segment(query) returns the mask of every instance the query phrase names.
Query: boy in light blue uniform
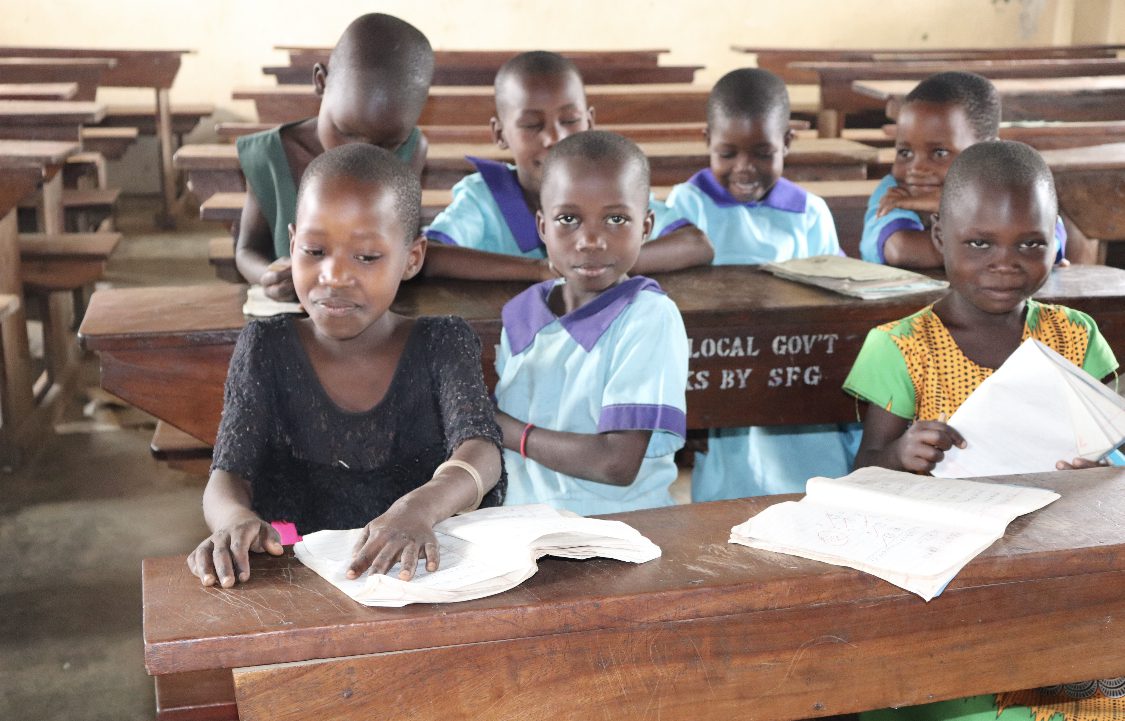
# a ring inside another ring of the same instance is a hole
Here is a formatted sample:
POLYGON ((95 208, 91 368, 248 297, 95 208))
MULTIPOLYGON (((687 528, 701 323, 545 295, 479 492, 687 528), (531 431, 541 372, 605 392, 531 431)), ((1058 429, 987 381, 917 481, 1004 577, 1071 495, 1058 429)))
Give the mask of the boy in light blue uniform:
MULTIPOLYGON (((720 79, 708 97, 706 138, 711 159, 710 166, 674 188, 668 199, 668 206, 704 231, 715 245, 715 264, 753 264, 820 255, 842 255, 831 215, 824 201, 780 176, 793 134, 789 128, 789 97, 783 81, 760 68, 735 70, 720 79)), ((714 429, 709 432, 707 453, 696 453, 692 484, 692 500, 701 501, 803 491, 810 476, 843 476, 850 471, 862 427, 824 424, 811 426, 784 426, 714 429)))
MULTIPOLYGON (((543 164, 548 150, 561 139, 592 128, 594 111, 587 103, 581 77, 573 63, 557 53, 537 51, 519 54, 500 67, 495 82, 497 113, 490 124, 497 146, 512 153, 514 165, 469 157, 478 172, 459 181, 452 190, 452 203, 438 215, 424 234, 431 242, 425 275, 482 279, 539 280, 553 277, 545 261, 546 253, 535 226, 543 164)), ((639 273, 667 271, 709 263, 713 253, 706 237, 686 221, 672 216, 665 205, 650 197, 649 202, 657 224, 633 271, 639 273)))
POLYGON ((568 137, 550 152, 543 183, 543 207, 536 219, 551 260, 561 278, 534 285, 504 306, 501 342, 497 357, 497 420, 503 432, 508 486, 507 504, 544 503, 587 515, 672 505, 669 487, 678 475, 673 455, 683 445, 686 432, 685 380, 688 368, 687 336, 678 309, 654 281, 643 276, 626 277, 653 222, 645 202, 648 191, 648 162, 635 144, 615 134, 592 131, 568 137))
MULTIPOLYGON (((860 246, 861 258, 869 262, 921 269, 942 267, 942 257, 930 238, 930 219, 937 210, 946 173, 956 157, 971 145, 998 138, 1002 101, 989 79, 972 73, 951 71, 936 74, 924 79, 905 97, 896 123, 895 160, 891 172, 879 183, 868 202, 860 246)), ((1064 257, 1067 234, 1060 218, 1054 226, 1058 247, 1057 261, 1064 257)))

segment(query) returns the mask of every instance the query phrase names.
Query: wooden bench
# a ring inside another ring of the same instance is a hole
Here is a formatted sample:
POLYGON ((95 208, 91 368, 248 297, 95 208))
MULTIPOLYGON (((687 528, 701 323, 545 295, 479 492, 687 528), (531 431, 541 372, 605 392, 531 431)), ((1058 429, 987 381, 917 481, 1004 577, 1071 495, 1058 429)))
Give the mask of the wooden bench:
POLYGON ((116 65, 116 60, 112 58, 44 58, 0 56, 0 82, 11 83, 44 83, 71 82, 77 85, 73 100, 93 101, 104 76, 116 65))
POLYGON ((212 456, 212 448, 189 435, 162 421, 158 421, 150 445, 150 450, 153 458, 166 464, 172 468, 195 475, 208 475, 212 456))
MULTIPOLYGON (((853 92, 852 83, 859 80, 908 80, 919 81, 931 75, 951 69, 952 65, 948 62, 918 61, 875 62, 795 63, 795 67, 812 71, 819 76, 820 104, 817 127, 821 137, 837 137, 846 123, 846 115, 868 111, 881 111, 886 102, 853 92)), ((1051 78, 1114 75, 1125 74, 1125 61, 1113 58, 1061 59, 967 60, 957 61, 956 70, 976 73, 992 80, 1011 78, 1051 78)))
POLYGON ((98 123, 105 115, 105 106, 96 102, 80 101, 14 101, 0 101, 0 138, 7 139, 40 140, 55 140, 79 143, 83 126, 98 123))
POLYGON ((106 161, 105 156, 98 152, 92 151, 84 151, 73 155, 67 159, 64 169, 64 188, 105 188, 108 184, 106 161))
MULTIPOLYGON (((705 120, 705 103, 710 90, 708 86, 685 84, 591 86, 586 87, 587 100, 596 108, 598 122, 608 124, 647 122, 701 122, 705 120)), ((493 91, 490 87, 433 86, 419 120, 419 125, 465 125, 486 126, 495 111, 493 91)), ((310 86, 282 86, 235 89, 231 96, 235 99, 255 101, 259 122, 278 124, 313 116, 318 114, 320 99, 310 86)))
POLYGON ((83 146, 89 150, 101 153, 108 159, 113 160, 120 159, 132 144, 136 142, 140 131, 134 127, 97 127, 82 127, 81 136, 83 146))
POLYGON ((62 82, 60 83, 0 83, 0 99, 7 100, 74 100, 79 86, 74 82, 62 82))
POLYGON ((614 514, 661 547, 661 558, 638 565, 603 559, 581 561, 542 558, 536 575, 504 594, 461 603, 372 609, 354 602, 287 553, 283 557, 253 556, 250 581, 228 590, 202 587, 179 555, 142 562, 145 668, 157 682, 158 719, 192 718, 407 719, 547 721, 563 717, 622 719, 800 719, 1122 675, 1125 665, 1119 642, 1125 622, 1125 470, 1104 468, 980 480, 1056 489, 1062 498, 1009 524, 1004 536, 965 566, 938 597, 929 602, 860 571, 727 543, 731 528, 775 503, 799 499, 796 495, 760 497, 614 514))
MULTIPOLYGON (((84 233, 98 231, 111 231, 114 226, 114 214, 117 202, 120 196, 120 189, 112 188, 63 188, 61 199, 65 215, 64 227, 66 231, 74 233, 84 233)), ((36 199, 29 199, 21 204, 21 209, 34 210, 37 206, 36 199)), ((50 232, 40 225, 39 232, 50 232)))
MULTIPOLYGON (((842 422, 856 419, 855 401, 839 389, 868 331, 881 323, 902 318, 940 297, 941 293, 922 294, 871 303, 776 278, 752 266, 710 266, 654 276, 679 307, 690 339, 687 421, 690 428, 842 422)), ((226 371, 236 339, 246 321, 241 312, 246 287, 227 284, 201 286, 98 290, 93 296, 79 333, 86 348, 100 353, 103 388, 135 406, 212 445, 220 417, 226 371)), ((501 330, 500 310, 505 302, 526 288, 526 284, 417 279, 401 287, 394 308, 410 316, 456 314, 467 319, 482 341, 482 371, 494 383, 493 355, 501 330)), ((1125 270, 1095 266, 1056 268, 1036 298, 1080 309, 1095 318, 1111 349, 1125 357, 1125 270)))

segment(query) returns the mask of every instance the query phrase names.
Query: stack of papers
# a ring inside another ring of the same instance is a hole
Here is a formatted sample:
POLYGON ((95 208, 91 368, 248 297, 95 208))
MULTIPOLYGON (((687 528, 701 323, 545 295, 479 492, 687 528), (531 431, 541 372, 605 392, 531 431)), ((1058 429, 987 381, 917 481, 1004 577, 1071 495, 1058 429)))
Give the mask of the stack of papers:
POLYGON ((436 603, 462 601, 492 595, 513 588, 537 572, 536 560, 544 554, 577 560, 598 556, 640 564, 660 557, 660 548, 623 522, 584 518, 543 505, 486 508, 447 519, 433 527, 439 543, 440 568, 429 574, 421 559, 410 582, 397 578, 402 566, 396 564, 386 575, 367 572, 354 580, 344 577, 361 530, 321 531, 307 535, 293 547, 299 560, 352 598, 367 606, 400 606, 419 602, 436 603))
POLYGON ((298 302, 286 302, 273 300, 266 295, 262 286, 258 285, 251 285, 248 290, 247 297, 242 309, 244 315, 255 317, 268 317, 285 314, 303 314, 304 310, 298 302))
POLYGON ((949 284, 911 271, 843 256, 824 255, 765 264, 761 268, 773 274, 786 279, 831 290, 842 294, 866 300, 876 300, 885 298, 944 289, 949 284))
POLYGON ((1028 339, 988 378, 969 396, 947 422, 967 440, 965 449, 951 448, 932 472, 934 476, 953 478, 1051 471, 1059 460, 1069 462, 1076 458, 1099 461, 1125 441, 1125 400, 1052 349, 1035 339, 1028 339))
POLYGON ((1060 497, 1053 491, 1019 486, 927 477, 869 466, 840 479, 814 478, 807 482, 806 497, 799 501, 774 504, 731 530, 730 542, 765 550, 788 554, 867 572, 923 597, 927 602, 937 595, 969 561, 1001 537, 1012 519, 1045 506, 1060 497))

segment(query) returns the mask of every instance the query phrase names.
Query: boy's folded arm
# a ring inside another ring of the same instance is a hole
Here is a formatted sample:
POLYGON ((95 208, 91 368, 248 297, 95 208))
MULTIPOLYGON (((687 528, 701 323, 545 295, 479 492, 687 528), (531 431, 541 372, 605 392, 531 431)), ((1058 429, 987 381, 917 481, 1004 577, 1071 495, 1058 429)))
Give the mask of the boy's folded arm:
POLYGON ((905 268, 926 269, 943 267, 943 257, 934 246, 929 230, 915 230, 903 229, 893 233, 887 238, 883 248, 885 260, 888 265, 905 268))
POLYGON ((631 272, 642 275, 654 273, 673 271, 696 266, 709 265, 714 257, 714 248, 707 236, 696 226, 687 224, 670 231, 642 245, 638 259, 631 272))
POLYGON ((473 280, 514 281, 537 282, 553 277, 546 260, 512 256, 430 242, 421 274, 425 277, 440 277, 473 280))
POLYGON ((590 434, 556 431, 536 426, 524 433, 525 423, 498 410, 497 419, 503 433, 505 447, 518 453, 523 439, 526 457, 540 464, 565 475, 614 486, 627 486, 633 483, 640 469, 652 432, 648 430, 615 431, 590 434))

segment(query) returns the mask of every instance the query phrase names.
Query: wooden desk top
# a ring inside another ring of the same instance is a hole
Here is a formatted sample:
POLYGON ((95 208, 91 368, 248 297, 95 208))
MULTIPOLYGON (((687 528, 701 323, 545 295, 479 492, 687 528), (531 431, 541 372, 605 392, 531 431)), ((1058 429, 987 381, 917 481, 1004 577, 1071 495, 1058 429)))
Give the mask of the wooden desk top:
POLYGON ((44 178, 44 170, 42 165, 33 164, 20 164, 4 167, 0 173, 0 219, 2 219, 33 191, 44 178))
POLYGON ((0 50, 0 56, 12 56, 74 58, 113 58, 117 64, 107 71, 101 80, 103 85, 113 87, 146 87, 167 89, 171 87, 180 67, 182 55, 195 53, 195 50, 170 49, 78 48, 3 46, 0 50))
POLYGON ((1054 173, 1060 173, 1091 170, 1108 170, 1125 171, 1125 142, 1100 145, 1049 150, 1041 151, 1042 155, 1054 173))
MULTIPOLYGON (((1050 94, 1067 95, 1116 93, 1125 92, 1125 75, 1100 76, 1019 78, 997 79, 992 82, 1003 99, 1017 96, 1050 94)), ((917 83, 911 80, 875 80, 860 79, 855 81, 852 86, 855 92, 881 100, 900 100, 912 90, 917 83)))
MULTIPOLYGON (((1117 604, 1125 571, 1125 471, 1113 468, 1064 473, 1057 472, 995 479, 1058 490, 1063 496, 1046 508, 1011 522, 1004 537, 967 565, 939 597, 929 603, 874 577, 850 569, 728 544, 729 529, 771 504, 799 496, 779 496, 672 507, 610 516, 627 522, 662 547, 663 557, 640 566, 598 558, 579 562, 543 558, 537 574, 513 590, 484 599, 445 605, 420 604, 401 608, 369 608, 353 602, 288 554, 278 559, 255 555, 250 582, 229 590, 202 587, 187 569, 183 555, 143 561, 145 668, 153 675, 213 668, 225 668, 583 633, 599 634, 632 633, 642 646, 652 632, 692 633, 692 623, 699 620, 735 623, 737 618, 782 635, 767 642, 785 648, 791 671, 798 662, 816 665, 821 654, 798 653, 818 639, 801 625, 773 626, 770 619, 785 619, 802 609, 824 623, 838 623, 853 630, 834 642, 864 644, 855 628, 899 636, 897 643, 929 640, 934 633, 922 620, 944 617, 947 635, 956 626, 982 634, 1012 611, 1012 603, 1036 603, 1021 594, 1044 583, 1115 583, 1117 604)), ((1108 668, 1104 652, 1100 662, 1079 671, 1069 658, 1054 673, 1088 679, 1093 671, 1124 672, 1120 654, 1108 668)), ((696 648, 699 664, 722 663, 720 649, 696 648)), ((916 696, 934 690, 923 683, 899 692, 916 696)), ((1013 650, 1030 640, 1010 638, 1013 650)), ((858 652, 853 663, 873 663, 858 652)), ((793 678, 808 680, 806 667, 793 678)), ((993 657, 975 661, 999 666, 993 657)), ((860 692, 848 687, 838 694, 860 692)))
POLYGON ((979 47, 911 48, 897 47, 835 48, 817 48, 762 46, 736 44, 731 46, 733 51, 751 54, 776 53, 799 54, 814 58, 825 58, 855 56, 870 56, 874 57, 895 56, 915 56, 924 57, 938 55, 966 55, 973 54, 1010 57, 1079 57, 1083 53, 1113 53, 1119 50, 1125 50, 1125 44, 1085 44, 1005 47, 979 47))
POLYGON ((51 101, 5 100, 0 102, 0 125, 51 125, 94 124, 101 121, 105 115, 105 106, 101 103, 90 101, 51 101))
POLYGON ((28 165, 41 166, 57 165, 63 163, 70 156, 80 151, 79 143, 64 141, 48 141, 12 140, 0 139, 0 167, 24 166, 28 165))
POLYGON ((0 100, 69 100, 73 98, 78 88, 77 83, 71 82, 61 82, 57 83, 0 83, 0 100))

